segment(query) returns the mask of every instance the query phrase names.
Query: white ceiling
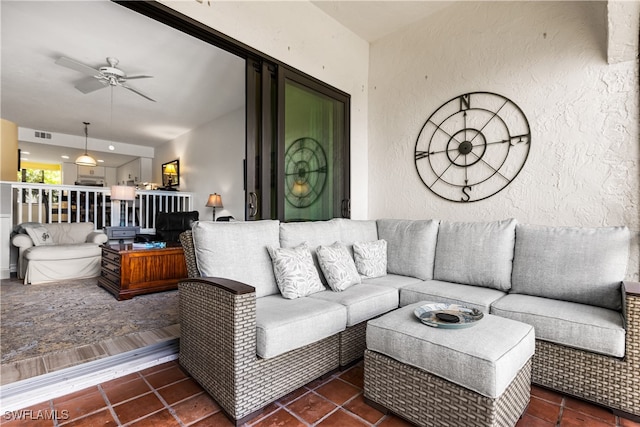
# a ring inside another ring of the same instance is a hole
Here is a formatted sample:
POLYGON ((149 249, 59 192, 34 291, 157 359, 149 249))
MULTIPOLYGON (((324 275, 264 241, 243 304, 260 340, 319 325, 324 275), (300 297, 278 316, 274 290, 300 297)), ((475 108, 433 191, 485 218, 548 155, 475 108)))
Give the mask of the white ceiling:
MULTIPOLYGON (((156 147, 182 134, 244 105, 244 61, 231 54, 109 1, 13 1, 1 0, 1 117, 16 123, 19 127, 84 137, 84 121, 90 122, 89 137, 138 145, 156 147), (155 78, 131 80, 130 84, 158 101, 153 103, 122 87, 115 87, 113 91, 113 118, 111 114, 109 87, 85 95, 73 86, 87 77, 79 72, 54 64, 62 55, 97 68, 106 64, 106 56, 119 58, 119 67, 129 75, 148 74, 155 78)), ((130 156, 102 153, 98 157, 105 159, 104 166, 116 166, 131 160, 130 156)), ((32 161, 43 161, 35 151, 41 144, 34 143, 29 149, 32 161)), ((52 147, 42 148, 43 157, 49 156, 52 147)), ((79 154, 72 153, 72 160, 79 154)))
POLYGON ((373 42, 406 26, 427 17, 452 4, 456 0, 444 1, 420 0, 408 1, 393 0, 381 1, 367 1, 349 0, 341 1, 317 0, 311 2, 346 27, 365 40, 373 42))

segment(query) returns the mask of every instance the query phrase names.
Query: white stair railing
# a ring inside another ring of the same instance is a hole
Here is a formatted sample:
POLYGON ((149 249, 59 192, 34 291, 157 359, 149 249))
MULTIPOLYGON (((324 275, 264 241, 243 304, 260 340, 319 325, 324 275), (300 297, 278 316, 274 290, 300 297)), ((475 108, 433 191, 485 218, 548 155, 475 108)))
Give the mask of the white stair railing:
POLYGON ((124 214, 125 224, 140 227, 142 233, 154 233, 157 212, 176 212, 192 210, 193 193, 152 190, 136 190, 136 199, 132 201, 110 201, 111 189, 107 187, 21 183, 12 183, 13 225, 25 222, 56 223, 69 222, 93 222, 96 230, 112 225, 119 226, 121 210, 124 214), (120 202, 125 204, 123 210, 120 202))

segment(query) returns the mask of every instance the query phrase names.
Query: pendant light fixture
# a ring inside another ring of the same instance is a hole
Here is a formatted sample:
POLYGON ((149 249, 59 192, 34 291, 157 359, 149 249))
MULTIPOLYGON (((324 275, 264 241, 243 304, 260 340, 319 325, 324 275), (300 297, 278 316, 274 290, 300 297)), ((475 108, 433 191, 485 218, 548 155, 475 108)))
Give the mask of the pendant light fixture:
POLYGON ((81 166, 89 166, 93 167, 97 165, 96 160, 88 154, 87 150, 88 138, 88 128, 89 122, 82 122, 85 126, 85 150, 84 154, 80 156, 75 160, 75 164, 81 166))

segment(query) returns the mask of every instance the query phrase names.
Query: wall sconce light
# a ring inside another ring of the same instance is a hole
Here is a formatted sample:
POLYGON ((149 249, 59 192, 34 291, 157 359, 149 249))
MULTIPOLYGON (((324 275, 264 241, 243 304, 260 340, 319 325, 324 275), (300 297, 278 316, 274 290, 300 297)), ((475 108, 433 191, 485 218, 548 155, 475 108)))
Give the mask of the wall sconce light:
POLYGON ((221 196, 216 193, 212 194, 211 193, 206 204, 207 207, 212 207, 213 209, 213 219, 215 222, 215 212, 216 208, 223 208, 222 199, 221 201, 221 196))
POLYGON ((120 201, 121 208, 120 215, 120 227, 126 227, 127 225, 125 220, 126 212, 126 201, 134 201, 136 196, 135 191, 135 187, 129 186, 111 186, 111 201, 120 201))

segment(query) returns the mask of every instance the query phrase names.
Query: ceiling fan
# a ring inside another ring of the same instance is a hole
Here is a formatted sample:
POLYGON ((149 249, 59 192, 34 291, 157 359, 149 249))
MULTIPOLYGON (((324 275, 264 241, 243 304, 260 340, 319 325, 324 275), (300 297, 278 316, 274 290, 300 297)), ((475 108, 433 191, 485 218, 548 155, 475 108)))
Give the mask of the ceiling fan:
POLYGON ((109 86, 120 86, 133 92, 151 101, 155 102, 155 100, 127 83, 128 80, 150 78, 154 77, 146 75, 127 76, 125 72, 117 67, 119 60, 113 57, 107 57, 106 60, 108 64, 99 68, 95 68, 72 59, 65 57, 60 57, 55 63, 93 77, 84 80, 75 85, 77 89, 86 94, 109 86))

